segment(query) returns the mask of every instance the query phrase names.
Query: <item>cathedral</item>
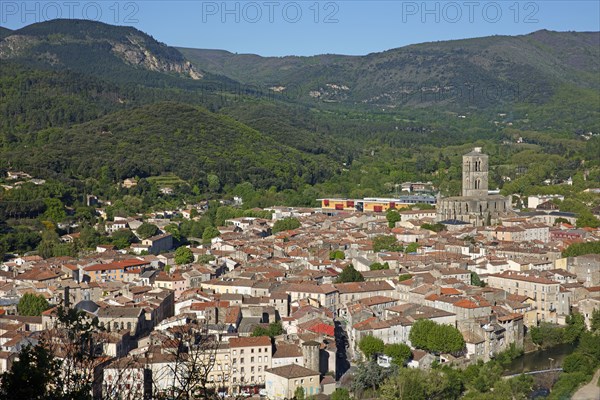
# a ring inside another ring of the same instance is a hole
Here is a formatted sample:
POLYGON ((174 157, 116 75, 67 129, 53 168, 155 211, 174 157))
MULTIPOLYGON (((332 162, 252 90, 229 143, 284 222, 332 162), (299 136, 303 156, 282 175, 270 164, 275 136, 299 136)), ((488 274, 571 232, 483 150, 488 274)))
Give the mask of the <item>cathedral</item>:
POLYGON ((475 226, 480 226, 498 223, 500 217, 512 214, 511 202, 509 197, 488 194, 488 156, 482 152, 480 147, 477 147, 463 156, 462 169, 462 196, 443 198, 437 201, 437 221, 457 220, 467 222, 475 226))

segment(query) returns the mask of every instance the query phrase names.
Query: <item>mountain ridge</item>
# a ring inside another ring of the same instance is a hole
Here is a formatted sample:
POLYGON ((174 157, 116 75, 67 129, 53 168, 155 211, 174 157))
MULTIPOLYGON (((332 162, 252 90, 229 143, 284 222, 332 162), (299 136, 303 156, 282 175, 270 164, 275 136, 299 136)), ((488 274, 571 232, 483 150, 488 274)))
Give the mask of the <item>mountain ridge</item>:
POLYGON ((66 68, 81 72, 94 68, 104 75, 109 75, 122 70, 122 66, 114 65, 119 62, 150 71, 169 74, 176 74, 196 80, 203 79, 204 73, 198 70, 175 49, 157 41, 151 36, 132 27, 110 25, 94 21, 58 19, 29 25, 17 30, 6 32, 0 36, 0 60, 14 60, 32 65, 59 68, 66 68), (91 56, 82 60, 77 57, 78 52, 91 56), (109 65, 103 68, 103 64, 109 65))
MULTIPOLYGON (((234 54, 227 51, 178 48, 188 59, 208 72, 218 72, 246 84, 254 84, 266 87, 286 88, 291 87, 301 92, 301 98, 333 102, 394 107, 405 105, 419 105, 411 96, 421 90, 425 93, 438 93, 449 87, 455 90, 469 90, 473 87, 498 87, 507 91, 516 85, 545 88, 540 98, 547 98, 558 84, 565 83, 581 87, 600 88, 600 32, 555 32, 541 30, 527 35, 513 36, 490 36, 481 38, 421 43, 360 56, 335 55, 267 57, 249 54, 234 54)), ((491 104, 478 104, 485 108, 491 104)))

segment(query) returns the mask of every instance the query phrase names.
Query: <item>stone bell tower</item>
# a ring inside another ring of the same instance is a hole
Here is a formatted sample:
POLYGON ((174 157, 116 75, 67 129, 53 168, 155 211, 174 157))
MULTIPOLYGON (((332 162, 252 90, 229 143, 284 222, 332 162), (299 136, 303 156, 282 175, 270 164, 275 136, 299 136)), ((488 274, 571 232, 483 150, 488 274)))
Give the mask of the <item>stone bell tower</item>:
POLYGON ((462 197, 486 197, 488 194, 488 155, 481 153, 481 147, 476 147, 470 152, 464 155, 462 168, 463 172, 462 185, 462 197))

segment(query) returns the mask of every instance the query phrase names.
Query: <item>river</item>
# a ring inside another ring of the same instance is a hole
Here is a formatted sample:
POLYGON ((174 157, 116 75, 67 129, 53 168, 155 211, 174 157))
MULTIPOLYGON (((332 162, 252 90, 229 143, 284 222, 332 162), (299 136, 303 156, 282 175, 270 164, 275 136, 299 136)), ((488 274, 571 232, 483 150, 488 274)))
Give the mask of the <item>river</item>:
POLYGON ((562 364, 564 358, 575 350, 576 346, 572 344, 562 344, 546 349, 524 354, 524 355, 512 361, 506 368, 504 373, 505 375, 518 374, 525 372, 555 368, 559 368, 562 364))

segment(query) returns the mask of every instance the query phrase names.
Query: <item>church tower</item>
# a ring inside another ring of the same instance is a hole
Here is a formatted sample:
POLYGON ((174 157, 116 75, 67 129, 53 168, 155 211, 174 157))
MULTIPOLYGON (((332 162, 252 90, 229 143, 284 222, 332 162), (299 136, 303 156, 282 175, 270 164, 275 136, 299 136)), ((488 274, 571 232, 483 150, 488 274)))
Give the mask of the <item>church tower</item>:
POLYGON ((463 172, 462 185, 462 197, 486 197, 488 194, 488 155, 481 153, 481 147, 476 147, 470 152, 464 155, 462 168, 463 172))

